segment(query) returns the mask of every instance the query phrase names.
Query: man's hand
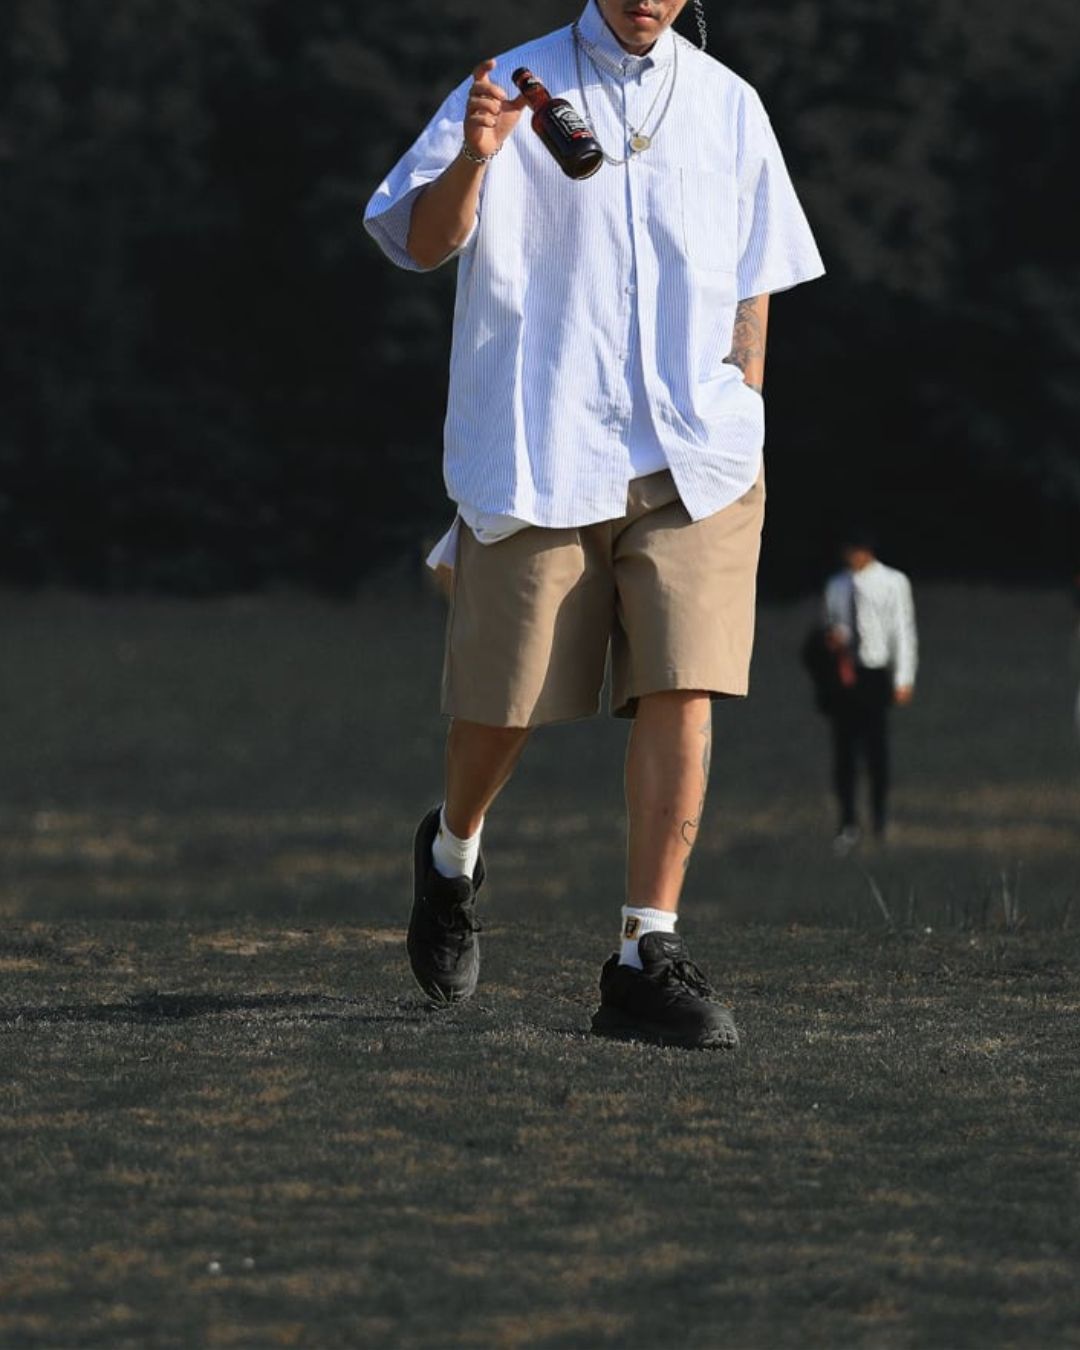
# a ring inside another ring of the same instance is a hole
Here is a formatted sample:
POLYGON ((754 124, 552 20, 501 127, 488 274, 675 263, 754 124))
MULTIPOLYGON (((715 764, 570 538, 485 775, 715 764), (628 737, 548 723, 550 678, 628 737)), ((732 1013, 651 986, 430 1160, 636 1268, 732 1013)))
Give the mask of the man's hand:
POLYGON ((506 91, 489 78, 497 62, 489 59, 477 66, 473 73, 473 84, 469 94, 463 128, 464 141, 476 156, 486 157, 497 153, 518 122, 526 103, 522 95, 510 101, 506 91))
POLYGON ((847 650, 850 644, 850 637, 847 629, 835 625, 826 628, 824 634, 824 643, 827 650, 836 653, 847 650))
MULTIPOLYGON (((407 242, 407 250, 415 262, 426 269, 438 266, 467 240, 476 217, 486 166, 458 153, 440 176, 420 191, 414 204, 407 242)), ((517 124, 525 104, 523 96, 509 101, 504 91, 488 78, 496 63, 488 59, 475 68, 463 122, 463 139, 473 156, 486 158, 496 153, 517 124)))
POLYGON ((894 691, 894 703, 898 706, 907 706, 912 703, 914 695, 914 690, 912 686, 897 686, 894 691))

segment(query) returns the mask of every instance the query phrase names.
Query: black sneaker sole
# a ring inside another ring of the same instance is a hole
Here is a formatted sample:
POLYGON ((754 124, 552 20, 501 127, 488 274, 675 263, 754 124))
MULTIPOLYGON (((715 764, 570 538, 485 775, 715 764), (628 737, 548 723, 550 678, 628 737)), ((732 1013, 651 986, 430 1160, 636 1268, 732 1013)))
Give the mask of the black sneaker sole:
POLYGON ((416 972, 411 971, 415 985, 424 996, 432 1008, 443 1009, 465 1002, 472 997, 475 992, 475 986, 471 989, 447 992, 437 985, 425 985, 416 972))
POLYGON ((599 1037, 628 1042, 637 1042, 657 1046, 690 1049, 736 1049, 739 1045, 738 1032, 717 1028, 708 1032, 680 1034, 665 1026, 633 1019, 612 1008, 602 1007, 592 1017, 591 1033, 599 1037))

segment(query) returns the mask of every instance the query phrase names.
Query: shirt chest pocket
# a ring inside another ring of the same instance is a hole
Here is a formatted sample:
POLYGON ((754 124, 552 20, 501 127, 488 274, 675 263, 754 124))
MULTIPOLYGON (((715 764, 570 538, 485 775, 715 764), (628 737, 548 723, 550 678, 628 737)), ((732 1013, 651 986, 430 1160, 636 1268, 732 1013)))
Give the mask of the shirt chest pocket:
POLYGON ((737 204, 733 177, 729 174, 689 168, 679 169, 679 193, 681 209, 683 241, 687 256, 692 265, 703 270, 735 272, 736 266, 736 236, 737 204))

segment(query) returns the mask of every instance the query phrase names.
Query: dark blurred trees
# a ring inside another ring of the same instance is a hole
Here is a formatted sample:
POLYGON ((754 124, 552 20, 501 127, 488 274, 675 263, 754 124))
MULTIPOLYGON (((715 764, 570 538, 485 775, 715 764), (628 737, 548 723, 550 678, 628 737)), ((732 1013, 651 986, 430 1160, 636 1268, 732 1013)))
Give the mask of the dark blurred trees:
MULTIPOLYGON (((732 20, 729 47, 765 92, 826 256, 830 277, 792 298, 793 324, 787 327, 784 298, 777 300, 773 342, 774 402, 770 436, 774 483, 771 542, 806 525, 805 502, 820 500, 823 541, 841 515, 875 516, 892 547, 921 567, 1020 576, 1059 566, 1080 542, 1080 461, 1074 370, 1079 356, 1076 178, 1068 169, 1079 87, 1080 10, 1063 0, 967 5, 961 0, 920 0, 903 6, 857 0, 822 6, 799 0, 732 20), (810 332, 813 346, 809 359, 798 350, 810 332)), ((774 563, 788 566, 784 541, 774 563)))
MULTIPOLYGON (((255 585, 279 577, 338 587, 438 530, 446 513, 438 471, 452 273, 405 277, 385 263, 359 230, 359 207, 441 98, 479 57, 574 16, 577 4, 548 5, 541 17, 505 1, 453 0, 437 9, 409 0, 360 6, 263 0, 9 0, 0 21, 0 573, 8 579, 192 590, 255 585)), ((1070 0, 1009 1, 774 0, 767 7, 712 7, 712 49, 763 92, 830 268, 827 280, 776 300, 772 335, 768 576, 776 586, 805 578, 841 514, 877 515, 894 554, 915 567, 1020 574, 1063 564, 1080 510, 1076 184, 1070 143, 1079 110, 1080 9, 1070 0)))

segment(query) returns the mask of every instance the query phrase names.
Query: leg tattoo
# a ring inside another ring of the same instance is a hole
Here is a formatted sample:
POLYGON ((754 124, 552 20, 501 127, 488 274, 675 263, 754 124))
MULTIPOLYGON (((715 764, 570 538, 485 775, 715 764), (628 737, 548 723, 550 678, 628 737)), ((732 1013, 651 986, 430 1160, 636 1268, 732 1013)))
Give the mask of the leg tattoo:
POLYGON ((701 766, 702 770, 702 783, 700 800, 696 815, 692 818, 682 820, 680 828, 680 836, 686 847, 686 855, 683 861, 683 871, 688 868, 691 855, 703 815, 711 760, 711 706, 706 718, 699 731, 703 741, 701 766))

